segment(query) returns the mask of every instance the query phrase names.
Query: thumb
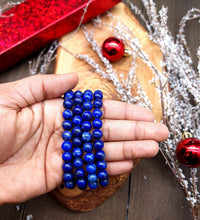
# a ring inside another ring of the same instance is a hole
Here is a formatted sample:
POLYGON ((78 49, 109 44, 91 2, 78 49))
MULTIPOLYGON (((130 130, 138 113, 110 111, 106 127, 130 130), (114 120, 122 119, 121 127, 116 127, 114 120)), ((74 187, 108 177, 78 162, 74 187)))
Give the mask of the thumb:
POLYGON ((0 85, 0 96, 4 96, 5 98, 2 104, 6 104, 7 107, 16 108, 23 108, 42 101, 48 99, 58 98, 67 91, 74 88, 78 82, 78 75, 74 73, 64 74, 58 75, 54 74, 50 75, 36 75, 22 79, 17 81, 4 84, 0 85))

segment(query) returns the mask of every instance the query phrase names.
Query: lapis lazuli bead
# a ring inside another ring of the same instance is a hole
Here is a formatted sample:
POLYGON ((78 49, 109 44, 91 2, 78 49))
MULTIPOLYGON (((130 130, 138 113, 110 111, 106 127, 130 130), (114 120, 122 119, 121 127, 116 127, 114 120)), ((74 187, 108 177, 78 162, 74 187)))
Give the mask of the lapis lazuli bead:
POLYGON ((84 178, 85 177, 85 173, 84 169, 80 168, 78 170, 77 168, 74 172, 75 177, 78 179, 84 178))
POLYGON ((96 173, 97 168, 95 164, 93 163, 86 165, 86 170, 88 174, 92 174, 96 173))
POLYGON ((96 90, 94 93, 94 99, 103 99, 103 92, 100 90, 96 90))
POLYGON ((100 149, 101 151, 104 146, 104 142, 101 140, 96 140, 93 145, 95 149, 99 151, 100 149))
POLYGON ((74 92, 73 91, 69 91, 64 94, 64 99, 73 99, 74 97, 74 92))
POLYGON ((99 109, 94 109, 93 112, 93 118, 101 118, 103 114, 103 112, 99 109))
POLYGON ((95 139, 101 139, 103 135, 103 132, 101 130, 97 129, 95 129, 92 134, 95 139))
POLYGON ((88 142, 87 142, 83 144, 83 151, 87 153, 91 153, 93 150, 93 148, 92 143, 88 142))
POLYGON ((69 141, 65 141, 62 143, 62 147, 61 145, 62 150, 67 152, 71 151, 72 147, 72 143, 69 141))
POLYGON ((75 183, 72 179, 72 181, 68 181, 64 183, 66 188, 71 189, 73 189, 75 187, 75 183))
POLYGON ((82 120, 81 116, 74 116, 72 120, 72 121, 75 127, 76 126, 80 126, 82 124, 82 120))
POLYGON ((93 106, 95 109, 100 109, 103 105, 103 104, 102 100, 98 99, 96 99, 95 101, 94 99, 93 106))
POLYGON ((96 182, 97 180, 98 179, 96 174, 88 174, 87 180, 89 181, 87 182, 96 182))
POLYGON ((63 174, 63 180, 67 182, 68 181, 74 180, 73 179, 73 174, 71 172, 67 172, 63 174))
POLYGON ((81 168, 83 165, 83 160, 80 158, 75 158, 73 161, 73 166, 76 168, 81 168))
POLYGON ((72 153, 70 152, 64 152, 62 155, 63 160, 66 162, 70 162, 72 159, 72 153))
POLYGON ((76 90, 78 91, 74 92, 74 97, 82 97, 82 92, 80 90, 76 90))
POLYGON ((105 180, 99 180, 99 184, 103 187, 105 187, 109 184, 109 180, 107 179, 103 179, 105 180))
POLYGON ((68 172, 72 171, 73 168, 72 163, 67 162, 69 163, 64 163, 62 167, 64 172, 68 172))
POLYGON ((65 120, 69 120, 73 118, 73 112, 71 110, 67 109, 63 111, 63 117, 65 120))
POLYGON ((68 141, 72 139, 72 133, 69 131, 67 130, 62 133, 62 138, 66 141, 68 141))
POLYGON ((82 135, 82 130, 80 126, 76 126, 74 127, 73 127, 72 131, 72 135, 76 137, 78 137, 82 135))
POLYGON ((72 122, 69 120, 65 120, 62 125, 65 130, 71 130, 72 128, 72 122))
POLYGON ((99 171, 97 175, 100 180, 104 180, 108 178, 108 174, 107 171, 103 170, 105 171, 99 171))
POLYGON ((72 155, 76 158, 77 158, 81 157, 83 153, 81 148, 74 148, 72 152, 72 155))
POLYGON ((80 106, 75 106, 73 109, 73 114, 76 115, 80 115, 78 116, 82 115, 83 111, 83 108, 80 106))
POLYGON ((79 137, 74 137, 72 140, 72 145, 75 147, 81 147, 82 145, 82 139, 79 137))
POLYGON ((95 182, 88 182, 89 187, 92 189, 96 189, 98 186, 98 182, 97 181, 95 182))
POLYGON ((87 132, 83 132, 82 134, 82 138, 83 142, 90 142, 92 138, 92 137, 91 133, 87 132))
POLYGON ((73 104, 74 104, 72 100, 70 99, 65 99, 63 103, 64 108, 68 109, 72 109, 73 108, 73 104))
POLYGON ((83 99, 80 97, 76 97, 74 100, 74 104, 77 106, 81 106, 83 102, 83 99))
POLYGON ((83 109, 86 110, 92 110, 93 106, 91 102, 90 101, 87 101, 83 102, 83 109))
POLYGON ((101 119, 97 118, 98 119, 94 119, 92 123, 93 127, 93 128, 98 129, 100 129, 101 128, 103 124, 101 119))
POLYGON ((104 161, 98 161, 96 167, 97 165, 98 170, 102 171, 106 169, 107 167, 107 162, 103 160, 104 161))
POLYGON ((92 127, 92 125, 90 121, 83 121, 82 124, 82 130, 85 131, 90 131, 92 127))
POLYGON ((102 150, 100 150, 95 153, 95 158, 99 161, 101 161, 105 159, 105 152, 102 150))
POLYGON ((94 154, 92 153, 86 153, 84 156, 84 161, 89 164, 89 163, 93 163, 95 158, 94 154))
POLYGON ((87 182, 85 178, 81 178, 83 179, 78 179, 76 182, 77 185, 80 190, 85 190, 87 187, 87 182))
POLYGON ((82 119, 85 121, 90 121, 92 118, 92 113, 89 111, 84 111, 82 115, 82 119))
POLYGON ((83 94, 83 100, 86 101, 92 101, 93 99, 93 92, 90 90, 86 90, 83 94))

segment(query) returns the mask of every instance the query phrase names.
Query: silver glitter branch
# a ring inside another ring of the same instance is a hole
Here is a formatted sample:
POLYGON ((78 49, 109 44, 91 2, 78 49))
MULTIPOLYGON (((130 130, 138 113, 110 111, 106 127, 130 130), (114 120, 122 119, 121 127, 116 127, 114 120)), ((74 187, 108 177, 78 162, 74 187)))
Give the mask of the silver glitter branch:
MULTIPOLYGON (((195 70, 189 47, 188 47, 184 30, 187 22, 196 19, 200 19, 200 10, 193 8, 181 19, 178 35, 174 37, 170 31, 167 24, 168 18, 168 9, 163 6, 159 12, 153 0, 141 0, 146 11, 145 15, 134 5, 128 0, 126 0, 127 5, 139 16, 146 26, 147 31, 150 39, 159 46, 163 56, 161 63, 162 71, 159 71, 154 64, 150 61, 148 55, 143 51, 139 42, 130 29, 120 21, 121 20, 107 11, 107 16, 112 19, 112 23, 109 24, 110 32, 115 36, 122 39, 131 51, 132 55, 132 62, 126 78, 121 74, 114 70, 111 63, 107 59, 103 57, 100 47, 95 39, 95 30, 104 26, 108 26, 108 24, 103 23, 99 17, 93 20, 94 25, 90 33, 85 26, 82 26, 86 40, 90 45, 92 50, 95 51, 99 60, 98 62, 86 54, 75 53, 63 47, 62 42, 58 44, 66 51, 76 58, 85 62, 95 70, 94 74, 98 74, 103 78, 112 82, 116 89, 118 96, 122 101, 140 105, 145 107, 151 109, 152 105, 139 80, 136 74, 136 58, 141 58, 156 76, 148 83, 154 83, 160 96, 162 111, 162 121, 168 126, 170 133, 169 138, 160 144, 160 151, 173 173, 183 189, 191 208, 192 215, 194 220, 200 220, 200 193, 198 187, 199 169, 195 168, 185 168, 176 160, 176 146, 181 141, 183 132, 190 132, 195 138, 200 138, 200 46, 197 50, 197 57, 198 59, 197 70, 195 70), (137 89, 137 95, 132 96, 132 86, 137 89)), ((45 72, 52 60, 52 55, 51 51, 42 52, 42 54, 30 69, 32 74, 45 72), (42 69, 38 66, 44 65, 42 69)))

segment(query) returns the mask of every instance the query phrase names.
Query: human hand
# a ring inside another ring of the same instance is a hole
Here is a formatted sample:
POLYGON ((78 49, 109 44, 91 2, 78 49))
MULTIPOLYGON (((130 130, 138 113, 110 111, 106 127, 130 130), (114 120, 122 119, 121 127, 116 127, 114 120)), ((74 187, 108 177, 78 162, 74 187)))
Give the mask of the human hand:
MULTIPOLYGON (((38 75, 17 81, 0 85, 0 139, 1 143, 0 148, 0 204, 21 202, 36 196, 43 194, 52 190, 62 182, 62 163, 62 151, 61 147, 63 130, 62 125, 63 99, 59 97, 69 90, 73 89, 78 82, 78 78, 76 74, 67 74, 65 75, 38 75)), ((158 151, 158 142, 166 139, 168 135, 168 131, 166 127, 159 123, 154 123, 154 118, 152 112, 137 106, 116 101, 104 100, 103 112, 104 124, 102 129, 104 134, 103 138, 105 142, 104 149, 108 163, 107 172, 111 175, 118 175, 130 171, 133 166, 133 159, 140 158, 146 158, 154 156, 158 151)))

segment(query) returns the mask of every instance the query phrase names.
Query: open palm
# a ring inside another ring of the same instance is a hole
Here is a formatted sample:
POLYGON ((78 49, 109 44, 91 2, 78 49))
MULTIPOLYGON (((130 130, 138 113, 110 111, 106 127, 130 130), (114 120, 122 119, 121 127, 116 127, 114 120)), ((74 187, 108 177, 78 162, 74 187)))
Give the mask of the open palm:
MULTIPOLYGON (((21 202, 33 197, 43 194, 52 190, 62 182, 62 152, 61 148, 62 140, 61 134, 63 130, 61 125, 63 120, 62 115, 63 109, 62 104, 63 100, 60 97, 63 93, 74 88, 78 81, 77 74, 68 74, 64 75, 48 75, 44 76, 40 75, 17 81, 0 85, 0 181, 0 204, 15 202, 21 202)), ((158 149, 157 141, 161 141, 167 137, 168 133, 167 128, 161 124, 152 122, 154 119, 152 113, 144 109, 131 105, 114 101, 105 100, 104 105, 104 125, 103 129, 104 135, 106 158, 108 162, 108 170, 109 174, 114 175, 129 171, 132 167, 132 159, 140 157, 152 157, 157 153, 158 149), (114 104, 117 110, 114 115, 110 110, 114 104), (118 129, 119 121, 123 128, 124 133, 118 129), (116 169, 121 163, 120 169, 116 169), (113 147, 115 142, 115 150, 113 147), (112 105, 108 102, 113 102, 112 105)))

